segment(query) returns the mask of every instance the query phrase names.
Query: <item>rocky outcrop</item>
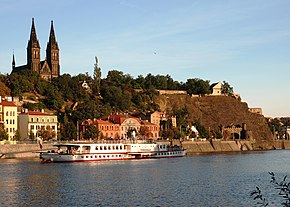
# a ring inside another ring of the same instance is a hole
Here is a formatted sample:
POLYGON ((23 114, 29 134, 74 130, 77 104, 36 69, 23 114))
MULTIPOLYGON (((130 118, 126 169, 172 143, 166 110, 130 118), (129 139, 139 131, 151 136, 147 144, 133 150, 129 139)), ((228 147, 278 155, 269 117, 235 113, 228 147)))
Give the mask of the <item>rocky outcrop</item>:
POLYGON ((271 132, 269 128, 266 120, 264 116, 250 112, 248 111, 248 107, 247 103, 239 101, 232 97, 226 96, 212 96, 196 97, 192 97, 188 95, 164 95, 159 97, 156 101, 160 105, 161 110, 170 112, 175 108, 185 108, 189 111, 188 119, 193 120, 198 120, 206 129, 210 129, 214 131, 218 132, 222 126, 237 125, 241 125, 246 124, 246 130, 250 133, 253 140, 255 144, 253 145, 254 149, 273 149, 273 140, 271 132))

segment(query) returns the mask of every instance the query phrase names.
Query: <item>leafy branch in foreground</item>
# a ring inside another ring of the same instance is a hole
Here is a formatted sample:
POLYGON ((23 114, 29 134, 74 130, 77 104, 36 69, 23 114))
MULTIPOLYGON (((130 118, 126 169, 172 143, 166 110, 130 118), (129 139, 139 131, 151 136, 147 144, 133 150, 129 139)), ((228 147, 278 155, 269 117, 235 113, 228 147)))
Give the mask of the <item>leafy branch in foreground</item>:
MULTIPOLYGON (((282 181, 278 182, 276 179, 275 175, 273 172, 269 172, 269 173, 271 177, 271 183, 273 183, 274 189, 278 190, 278 196, 282 198, 283 200, 284 201, 280 204, 285 207, 290 207, 290 182, 286 182, 287 176, 284 177, 282 181)), ((261 206, 262 207, 268 206, 268 202, 266 202, 266 200, 263 196, 259 187, 255 187, 257 188, 250 193, 251 197, 255 197, 252 199, 257 200, 257 205, 261 206)))

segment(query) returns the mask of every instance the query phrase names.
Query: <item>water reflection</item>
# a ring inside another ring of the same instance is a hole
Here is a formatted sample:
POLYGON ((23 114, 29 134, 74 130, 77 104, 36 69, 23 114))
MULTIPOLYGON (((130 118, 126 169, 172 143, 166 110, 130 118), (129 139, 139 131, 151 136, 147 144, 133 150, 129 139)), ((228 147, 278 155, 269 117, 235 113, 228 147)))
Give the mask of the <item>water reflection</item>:
POLYGON ((268 151, 270 152, 244 153, 191 155, 187 157, 172 159, 144 160, 112 161, 84 163, 62 163, 40 164, 38 160, 32 159, 16 160, 0 160, 1 177, 0 188, 0 206, 253 206, 254 202, 249 197, 249 193, 257 185, 264 186, 266 194, 270 188, 268 171, 275 171, 277 175, 290 175, 290 167, 287 163, 290 151, 268 151))

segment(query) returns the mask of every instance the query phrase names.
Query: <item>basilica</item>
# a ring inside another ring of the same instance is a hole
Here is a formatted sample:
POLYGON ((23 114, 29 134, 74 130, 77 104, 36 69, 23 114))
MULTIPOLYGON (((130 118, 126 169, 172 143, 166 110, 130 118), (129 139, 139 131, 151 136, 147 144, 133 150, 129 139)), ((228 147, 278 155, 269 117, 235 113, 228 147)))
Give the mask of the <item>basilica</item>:
POLYGON ((53 23, 53 21, 51 21, 51 25, 49 38, 46 49, 46 59, 41 61, 40 58, 40 44, 38 38, 37 40, 37 36, 34 22, 34 18, 32 18, 32 24, 31 28, 30 39, 28 40, 27 51, 27 63, 26 65, 16 66, 14 54, 13 53, 12 68, 12 73, 16 73, 23 70, 31 70, 36 71, 39 76, 40 77, 44 79, 49 81, 53 78, 61 76, 60 75, 59 50, 58 44, 56 40, 53 23))

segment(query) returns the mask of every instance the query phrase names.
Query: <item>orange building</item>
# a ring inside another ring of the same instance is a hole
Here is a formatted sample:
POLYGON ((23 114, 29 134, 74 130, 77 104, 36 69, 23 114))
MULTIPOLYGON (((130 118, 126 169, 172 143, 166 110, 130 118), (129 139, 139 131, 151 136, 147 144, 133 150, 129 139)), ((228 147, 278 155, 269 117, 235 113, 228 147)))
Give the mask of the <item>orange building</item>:
MULTIPOLYGON (((157 140, 159 136, 160 128, 158 124, 154 124, 147 121, 144 121, 143 123, 142 121, 141 128, 145 129, 145 132, 150 132, 143 135, 147 136, 145 137, 147 138, 151 138, 155 140, 157 140)), ((141 134, 141 129, 140 132, 141 134)))
MULTIPOLYGON (((97 119, 93 120, 87 119, 89 120, 86 120, 81 123, 81 132, 84 136, 85 135, 87 131, 87 127, 93 124, 93 125, 97 127, 100 132, 100 134, 99 136, 102 134, 105 139, 110 138, 116 139, 120 138, 120 128, 119 124, 115 124, 109 121, 101 120, 100 119, 96 120, 97 119)), ((100 138, 100 137, 98 137, 96 138, 100 138)))

